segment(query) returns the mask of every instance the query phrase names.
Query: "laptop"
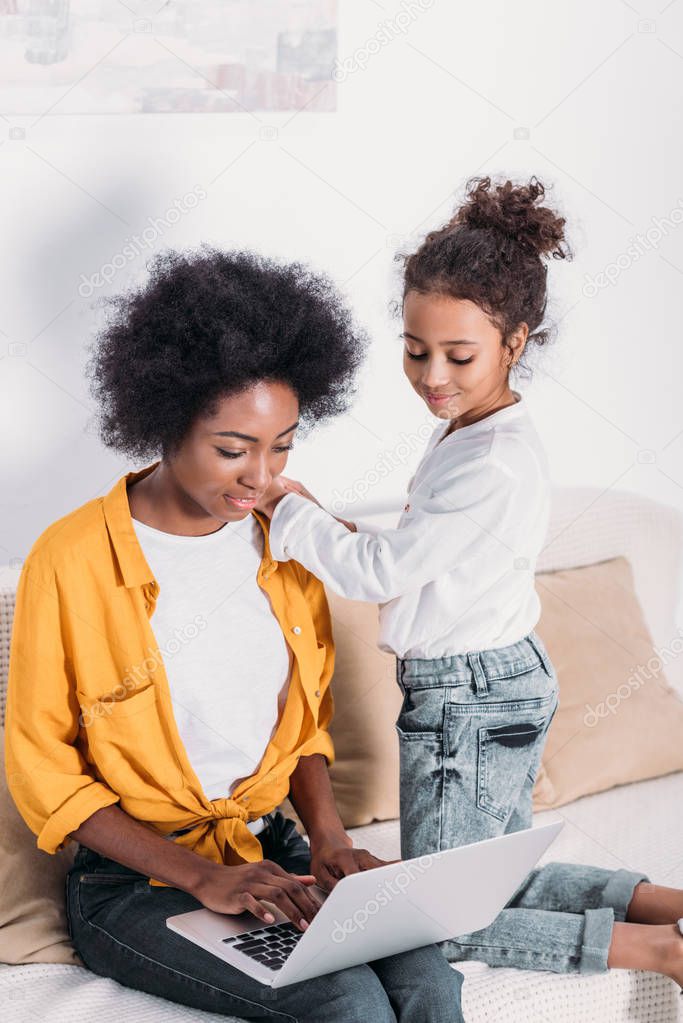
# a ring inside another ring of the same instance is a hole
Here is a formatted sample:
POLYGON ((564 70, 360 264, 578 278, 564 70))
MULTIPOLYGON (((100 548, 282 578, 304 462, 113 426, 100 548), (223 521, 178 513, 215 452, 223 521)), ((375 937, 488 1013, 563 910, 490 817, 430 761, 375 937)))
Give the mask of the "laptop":
POLYGON ((563 827, 562 819, 525 830, 349 875, 339 880, 330 894, 313 885, 308 890, 317 894, 321 907, 305 931, 301 931, 272 904, 263 900, 276 919, 270 926, 248 912, 239 915, 221 914, 205 908, 169 917, 166 926, 267 986, 277 988, 482 929, 489 925, 521 886, 533 867, 563 827))

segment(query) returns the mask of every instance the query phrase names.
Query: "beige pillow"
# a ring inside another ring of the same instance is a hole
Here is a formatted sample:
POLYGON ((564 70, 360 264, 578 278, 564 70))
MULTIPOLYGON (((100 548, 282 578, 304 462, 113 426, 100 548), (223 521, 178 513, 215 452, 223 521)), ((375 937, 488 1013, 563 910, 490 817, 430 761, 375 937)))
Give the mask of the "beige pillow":
POLYGON ((534 793, 534 809, 539 810, 560 806, 581 796, 683 769, 683 703, 666 681, 661 666, 667 655, 657 657, 635 592, 632 568, 626 558, 620 557, 589 566, 536 575, 536 585, 542 604, 542 616, 536 629, 547 648, 560 682, 560 705, 550 729, 534 793))
POLYGON ((336 801, 345 827, 359 826, 375 820, 393 819, 399 814, 398 739, 394 725, 402 703, 401 692, 395 680, 395 657, 377 648, 378 624, 377 606, 344 599, 328 591, 327 596, 332 617, 336 651, 335 672, 332 683, 335 702, 335 713, 330 729, 334 744, 336 757, 330 773, 336 801))
MULTIPOLYGON (((683 706, 660 672, 640 686, 633 678, 638 665, 646 666, 653 655, 653 644, 635 593, 630 563, 623 557, 584 567, 536 575, 536 587, 543 608, 536 630, 548 649, 560 683, 560 705, 550 729, 534 794, 534 810, 556 807, 582 796, 618 785, 683 769, 683 706)), ((330 772, 343 823, 350 827, 399 816, 397 735, 394 726, 401 704, 401 693, 395 681, 395 657, 377 649, 378 622, 376 606, 347 600, 327 591, 333 621, 337 658, 333 684, 336 712, 331 729, 338 757, 330 772)))
MULTIPOLYGON (((398 738, 394 726, 402 701, 401 693, 395 681, 395 657, 378 649, 378 607, 373 604, 347 600, 325 589, 332 619, 335 644, 335 671, 332 681, 335 709, 330 731, 335 747, 335 761, 329 771, 338 811, 346 829, 377 820, 395 819, 399 814, 398 738)), ((293 819, 303 834, 305 830, 288 799, 278 808, 287 816, 293 819)))
POLYGON ((65 877, 74 857, 76 846, 74 842, 53 856, 36 848, 36 838, 20 815, 8 790, 4 766, 4 729, 0 729, 0 751, 3 767, 0 773, 0 893, 0 962, 15 965, 31 963, 54 963, 72 965, 83 965, 69 938, 65 908, 65 877))

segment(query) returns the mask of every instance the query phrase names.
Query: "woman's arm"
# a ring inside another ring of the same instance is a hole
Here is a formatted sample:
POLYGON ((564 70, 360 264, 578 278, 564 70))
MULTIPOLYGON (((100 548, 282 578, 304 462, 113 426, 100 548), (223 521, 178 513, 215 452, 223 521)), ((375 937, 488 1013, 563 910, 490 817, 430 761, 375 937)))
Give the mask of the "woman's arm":
POLYGON ((145 824, 131 817, 118 806, 111 805, 98 810, 78 827, 69 837, 103 856, 129 867, 134 871, 160 880, 172 886, 194 894, 205 878, 209 861, 192 851, 165 838, 145 824))
POLYGON ((329 891, 346 875, 384 865, 385 861, 380 860, 367 850, 354 848, 352 840, 345 830, 336 807, 325 757, 319 753, 311 756, 301 757, 290 779, 290 800, 303 823, 309 837, 311 852, 311 869, 321 887, 329 891))
POLYGON ((49 565, 29 555, 18 584, 11 646, 6 721, 5 764, 9 790, 23 819, 38 838, 37 846, 50 854, 64 847, 70 837, 130 868, 194 894, 205 906, 219 912, 236 913, 249 909, 262 920, 270 916, 259 900, 274 902, 294 923, 311 920, 319 906, 306 889, 316 880, 312 877, 295 877, 268 860, 231 867, 213 863, 152 831, 150 827, 130 817, 117 805, 120 796, 94 777, 77 743, 80 710, 74 677, 62 631, 61 596, 55 572, 49 565))
POLYGON ((154 877, 191 894, 207 908, 223 913, 238 914, 248 910, 260 919, 272 924, 274 917, 260 900, 265 899, 274 904, 293 922, 303 930, 317 912, 318 904, 306 888, 316 882, 313 875, 298 876, 287 872, 277 864, 268 860, 229 866, 215 863, 157 834, 146 825, 132 818, 117 806, 110 806, 97 811, 70 836, 87 847, 146 876, 154 877))
POLYGON ((290 777, 290 800, 306 830, 312 847, 327 841, 333 841, 345 847, 352 847, 353 843, 351 839, 346 833, 335 803, 328 771, 326 758, 322 754, 300 757, 297 767, 290 777))
POLYGON ((80 709, 74 676, 62 627, 62 596, 54 569, 40 552, 36 555, 30 554, 23 567, 17 589, 10 653, 5 731, 5 764, 9 791, 23 819, 36 836, 38 848, 52 854, 65 847, 69 834, 97 810, 118 802, 119 795, 94 777, 77 743, 80 729, 80 709))
POLYGON ((375 534, 350 532, 320 507, 291 492, 279 501, 272 512, 269 538, 272 555, 277 560, 295 559, 342 597, 377 603, 385 602, 424 585, 498 545, 513 559, 515 553, 502 538, 512 509, 512 501, 518 481, 496 462, 461 467, 447 479, 437 480, 431 497, 421 501, 401 528, 380 530, 375 534))

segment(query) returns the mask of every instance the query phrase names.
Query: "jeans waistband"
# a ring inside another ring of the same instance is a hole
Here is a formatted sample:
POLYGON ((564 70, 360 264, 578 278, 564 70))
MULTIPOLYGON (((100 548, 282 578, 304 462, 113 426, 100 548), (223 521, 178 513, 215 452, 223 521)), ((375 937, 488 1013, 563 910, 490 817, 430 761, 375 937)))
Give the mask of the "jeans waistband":
MULTIPOLYGON (((247 823, 247 827, 257 836, 267 830, 272 821, 272 814, 266 814, 253 821, 247 823)), ((192 830, 195 824, 186 828, 177 830, 166 834, 163 838, 171 840, 192 830)))
POLYGON ((469 652, 431 659, 410 658, 397 660, 397 680, 400 685, 425 687, 442 685, 446 683, 467 682, 475 675, 482 675, 487 680, 505 678, 541 665, 549 676, 553 676, 553 667, 546 649, 537 632, 533 630, 518 642, 498 648, 469 652))
MULTIPOLYGON (((112 860, 83 845, 79 842, 74 862, 74 866, 85 867, 92 867, 103 863, 112 864, 116 867, 131 872, 130 868, 126 868, 112 860)), ((258 819, 264 821, 264 828, 255 835, 260 841, 264 840, 273 822, 275 811, 266 815, 258 819)), ((166 839, 171 839, 176 836, 191 830, 191 828, 185 828, 168 834, 162 837, 166 839)))

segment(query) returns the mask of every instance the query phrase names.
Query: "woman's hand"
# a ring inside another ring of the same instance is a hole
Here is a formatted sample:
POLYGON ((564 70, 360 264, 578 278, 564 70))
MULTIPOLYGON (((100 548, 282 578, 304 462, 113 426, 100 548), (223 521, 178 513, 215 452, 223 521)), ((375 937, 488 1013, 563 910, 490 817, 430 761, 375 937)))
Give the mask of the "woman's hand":
POLYGON ((320 887, 327 891, 331 891, 336 885, 340 879, 348 875, 386 865, 390 862, 398 861, 384 861, 376 857, 367 850, 354 848, 346 842, 342 843, 331 839, 318 844, 312 843, 311 869, 320 887))
POLYGON ((289 873, 276 863, 268 860, 230 866, 208 862, 200 880, 191 893, 207 908, 219 913, 238 914, 247 911, 266 923, 273 924, 275 917, 260 900, 264 899, 275 904, 300 930, 304 931, 319 909, 319 904, 308 888, 317 882, 314 875, 297 875, 289 873))

